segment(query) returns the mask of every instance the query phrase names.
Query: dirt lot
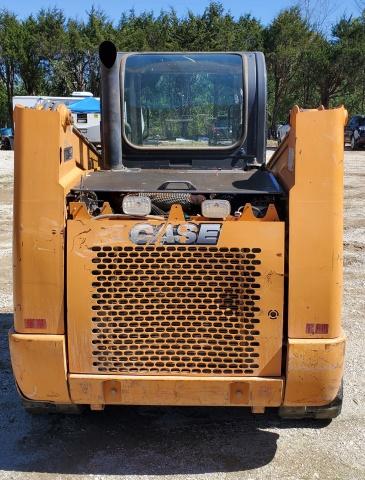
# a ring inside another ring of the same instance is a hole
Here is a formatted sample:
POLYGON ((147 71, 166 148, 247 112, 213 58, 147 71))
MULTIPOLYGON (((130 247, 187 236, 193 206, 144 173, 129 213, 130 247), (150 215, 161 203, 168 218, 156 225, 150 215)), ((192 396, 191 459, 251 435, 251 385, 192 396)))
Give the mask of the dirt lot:
POLYGON ((345 266, 344 325, 348 335, 345 384, 345 397, 343 414, 328 425, 307 421, 280 421, 273 411, 261 416, 253 416, 247 410, 210 408, 121 408, 86 414, 80 417, 49 416, 33 418, 23 412, 18 400, 10 370, 6 333, 11 324, 11 281, 12 153, 0 152, 0 200, 1 216, 0 245, 1 270, 0 361, 1 388, 0 395, 0 479, 143 479, 158 478, 181 479, 321 479, 364 479, 365 473, 364 331, 365 212, 365 152, 345 152, 345 266))

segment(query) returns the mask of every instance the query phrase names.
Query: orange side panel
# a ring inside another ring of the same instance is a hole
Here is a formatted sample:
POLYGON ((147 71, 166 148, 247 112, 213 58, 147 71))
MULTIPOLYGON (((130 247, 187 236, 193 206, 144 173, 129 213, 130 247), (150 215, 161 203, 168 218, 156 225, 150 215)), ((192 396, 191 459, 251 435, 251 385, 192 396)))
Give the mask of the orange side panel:
POLYGON ((296 136, 295 155, 295 183, 289 194, 289 263, 288 334, 290 338, 314 337, 319 338, 333 338, 341 335, 342 273, 343 195, 343 138, 346 113, 343 108, 331 110, 313 110, 301 112, 293 112, 296 136))
POLYGON ((14 244, 13 253, 14 275, 14 306, 15 312, 14 327, 18 333, 46 333, 59 334, 64 333, 64 244, 65 212, 65 197, 71 186, 79 180, 85 169, 89 168, 91 154, 86 144, 73 133, 68 118, 69 113, 64 106, 60 106, 57 111, 45 111, 17 107, 14 114, 15 124, 15 170, 14 193, 14 244))
POLYGON ((58 335, 20 334, 10 333, 9 338, 11 358, 14 375, 20 390, 25 397, 31 400, 38 401, 46 401, 58 403, 70 403, 67 381, 66 356, 65 349, 65 339, 63 335, 58 335))
POLYGON ((342 271, 343 194, 343 142, 344 126, 347 114, 343 107, 329 110, 300 110, 296 106, 291 113, 291 132, 270 161, 269 166, 289 195, 289 217, 288 308, 288 338, 334 338, 341 335, 342 271))
POLYGON ((320 406, 329 404, 336 396, 339 390, 343 374, 344 361, 345 339, 343 335, 335 339, 297 339, 289 340, 287 358, 287 374, 284 401, 282 405, 289 406, 320 406))

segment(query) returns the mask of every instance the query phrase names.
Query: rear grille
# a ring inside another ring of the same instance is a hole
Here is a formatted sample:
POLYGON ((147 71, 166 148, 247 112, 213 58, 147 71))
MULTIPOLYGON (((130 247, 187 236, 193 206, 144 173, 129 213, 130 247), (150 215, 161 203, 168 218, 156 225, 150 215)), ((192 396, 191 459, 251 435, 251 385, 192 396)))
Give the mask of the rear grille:
POLYGON ((260 321, 258 317, 260 309, 260 248, 225 248, 198 246, 93 246, 92 250, 92 350, 94 371, 101 373, 175 375, 255 375, 260 368, 260 321))

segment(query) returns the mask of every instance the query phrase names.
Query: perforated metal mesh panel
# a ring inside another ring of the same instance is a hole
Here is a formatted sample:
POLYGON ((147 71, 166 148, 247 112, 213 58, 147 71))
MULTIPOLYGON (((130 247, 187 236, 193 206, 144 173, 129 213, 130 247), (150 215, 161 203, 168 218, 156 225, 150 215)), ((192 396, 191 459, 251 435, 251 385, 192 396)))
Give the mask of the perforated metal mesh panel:
POLYGON ((92 253, 92 298, 90 315, 92 320, 92 364, 94 371, 101 373, 199 375, 255 375, 260 367, 260 320, 257 315, 260 310, 260 248, 225 248, 198 246, 96 246, 88 248, 92 253))

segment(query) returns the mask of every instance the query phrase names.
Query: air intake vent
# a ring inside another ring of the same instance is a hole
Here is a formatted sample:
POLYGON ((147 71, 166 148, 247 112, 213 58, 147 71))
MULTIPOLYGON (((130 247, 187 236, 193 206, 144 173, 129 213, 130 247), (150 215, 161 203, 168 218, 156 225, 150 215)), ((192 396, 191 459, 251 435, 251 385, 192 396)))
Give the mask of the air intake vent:
POLYGON ((102 246, 90 247, 92 267, 92 299, 90 316, 92 320, 92 364, 94 372, 109 374, 200 375, 257 375, 260 368, 260 282, 261 248, 226 248, 193 246, 102 246))

